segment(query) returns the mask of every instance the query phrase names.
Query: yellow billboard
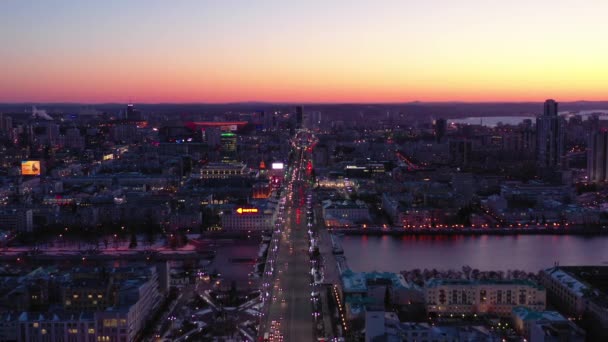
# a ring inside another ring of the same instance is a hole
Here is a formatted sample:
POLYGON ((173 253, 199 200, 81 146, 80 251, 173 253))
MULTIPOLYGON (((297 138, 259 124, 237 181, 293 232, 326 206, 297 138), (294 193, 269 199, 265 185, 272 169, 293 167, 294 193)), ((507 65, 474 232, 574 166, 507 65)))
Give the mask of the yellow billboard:
POLYGON ((240 207, 236 209, 236 212, 239 214, 254 213, 258 213, 258 209, 256 208, 240 208, 240 207))
POLYGON ((36 176, 41 174, 41 168, 40 161, 30 160, 26 160, 28 161, 22 161, 21 165, 21 169, 22 175, 36 175, 36 176))

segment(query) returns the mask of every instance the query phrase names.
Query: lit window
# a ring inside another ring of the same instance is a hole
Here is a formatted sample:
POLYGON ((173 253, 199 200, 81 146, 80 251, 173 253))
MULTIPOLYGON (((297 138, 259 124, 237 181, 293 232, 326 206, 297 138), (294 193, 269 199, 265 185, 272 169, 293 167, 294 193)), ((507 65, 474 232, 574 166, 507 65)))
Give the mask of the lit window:
POLYGON ((80 298, 79 297, 79 295, 77 294, 73 294, 73 298, 76 299, 80 298))
POLYGON ((34 322, 33 325, 34 328, 38 328, 39 327, 39 323, 38 322, 34 322))
POLYGON ((90 300, 92 298, 92 294, 89 294, 88 297, 90 300))
POLYGON ((103 326, 106 327, 117 327, 118 324, 117 319, 104 319, 103 322, 103 326))
POLYGON ((77 334, 78 332, 78 330, 74 328, 70 329, 68 329, 68 333, 71 334, 77 334))
POLYGON ((71 301, 70 300, 66 300, 65 303, 65 305, 69 306, 70 304, 71 306, 71 301))
POLYGON ((47 334, 47 330, 43 328, 42 330, 41 328, 41 334, 43 335, 47 334))
POLYGON ((88 331, 89 334, 94 334, 95 333, 95 329, 91 328, 89 328, 88 331))

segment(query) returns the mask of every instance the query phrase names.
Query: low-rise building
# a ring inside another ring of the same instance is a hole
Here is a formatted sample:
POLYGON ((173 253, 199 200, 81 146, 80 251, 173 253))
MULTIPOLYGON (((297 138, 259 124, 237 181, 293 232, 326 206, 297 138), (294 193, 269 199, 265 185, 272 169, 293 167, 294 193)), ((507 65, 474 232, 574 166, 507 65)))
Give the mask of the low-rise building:
POLYGON ((573 342, 582 342, 586 341, 586 336, 585 331, 577 326, 572 321, 554 322, 541 320, 534 323, 531 328, 529 339, 530 342, 560 342, 564 341, 573 342))
POLYGON ((322 211, 326 226, 338 227, 351 226, 364 222, 369 222, 371 219, 368 207, 363 201, 349 201, 351 200, 337 201, 327 200, 323 202, 322 211))
POLYGON ((449 279, 431 279, 425 285, 424 294, 428 313, 437 314, 493 314, 501 316, 510 316, 514 307, 521 306, 540 311, 545 310, 546 304, 546 292, 544 288, 531 281, 525 280, 471 280, 449 279))
POLYGON ((242 177, 247 176, 249 171, 244 164, 236 163, 210 163, 205 165, 200 168, 200 179, 223 179, 235 177, 242 177))
POLYGON ((502 340, 499 335, 482 326, 439 326, 426 323, 410 322, 401 322, 394 312, 374 311, 367 311, 365 318, 365 342, 384 341, 396 342, 405 341, 433 341, 440 342, 463 341, 478 341, 497 342, 502 340))
POLYGON ((554 311, 537 311, 524 307, 515 307, 512 312, 512 316, 514 327, 516 331, 530 341, 554 341, 556 336, 561 336, 568 337, 564 340, 571 341, 584 341, 585 335, 584 331, 558 312, 554 311), (536 337, 532 340, 532 334, 536 330, 536 337), (546 334, 539 334, 540 331, 546 331, 546 334))
POLYGON ((608 266, 557 266, 541 271, 540 276, 541 282, 547 289, 550 301, 563 313, 569 318, 582 320, 585 325, 591 328, 587 333, 591 339, 608 339, 608 297, 607 292, 608 266))
POLYGON ((221 216, 221 221, 222 229, 226 231, 260 231, 271 230, 276 217, 276 213, 275 209, 269 206, 256 206, 248 205, 246 206, 239 206, 228 210, 224 210, 221 216))
POLYGON ((423 303, 423 297, 422 290, 417 286, 406 281, 401 274, 386 272, 357 272, 347 269, 341 274, 343 296, 347 312, 348 319, 361 318, 367 308, 384 308, 386 304, 395 305, 406 305, 414 303, 423 303))

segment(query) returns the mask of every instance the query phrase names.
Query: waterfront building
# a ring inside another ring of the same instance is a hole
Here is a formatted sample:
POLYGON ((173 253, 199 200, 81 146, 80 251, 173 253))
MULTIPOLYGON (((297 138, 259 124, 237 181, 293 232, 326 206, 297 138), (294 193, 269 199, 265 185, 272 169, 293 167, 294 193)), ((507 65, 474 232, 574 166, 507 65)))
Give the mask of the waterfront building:
POLYGON ((569 318, 584 320, 588 326, 594 328, 587 332, 594 338, 600 338, 604 339, 608 338, 608 299, 606 281, 608 278, 608 266, 556 266, 540 271, 541 282, 547 289, 549 298, 554 305, 569 318))
POLYGON ((565 122, 558 114, 558 103, 551 99, 545 101, 543 114, 536 118, 536 132, 537 142, 536 151, 537 163, 540 168, 550 170, 555 170, 561 167, 562 157, 564 153, 564 144, 565 122))
POLYGON ((406 305, 414 303, 423 303, 423 297, 422 290, 414 284, 408 283, 401 274, 388 272, 354 272, 347 268, 341 275, 342 287, 342 297, 344 300, 348 319, 353 319, 362 318, 367 308, 370 309, 384 308, 387 301, 392 305, 406 305))
POLYGON ((509 316, 515 306, 521 306, 540 311, 545 310, 546 304, 546 290, 534 282, 526 280, 473 280, 451 279, 431 279, 425 284, 424 293, 428 313, 437 314, 463 314, 467 315, 474 314, 493 314, 501 316, 509 316))
POLYGON ((575 196, 573 187, 568 185, 553 185, 540 182, 531 181, 526 183, 515 181, 509 181, 500 186, 500 195, 508 201, 523 201, 538 202, 544 200, 569 201, 575 196))
POLYGON ((371 219, 367 205, 361 201, 349 201, 351 200, 337 201, 327 200, 323 202, 322 211, 326 226, 338 227, 351 226, 361 223, 370 221, 371 219))
POLYGON ((589 182, 603 182, 608 181, 608 129, 602 129, 600 130, 595 130, 590 137, 587 152, 587 176, 589 182))

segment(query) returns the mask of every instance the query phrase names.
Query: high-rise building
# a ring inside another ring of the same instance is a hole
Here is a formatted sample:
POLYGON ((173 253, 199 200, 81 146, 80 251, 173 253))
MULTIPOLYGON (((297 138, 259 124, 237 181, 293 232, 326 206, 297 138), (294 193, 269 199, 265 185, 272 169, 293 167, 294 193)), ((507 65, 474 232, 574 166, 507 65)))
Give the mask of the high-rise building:
POLYGON ((135 109, 134 105, 132 104, 128 104, 127 107, 125 118, 126 120, 135 121, 141 121, 142 119, 142 114, 139 110, 135 109))
POLYGON ((236 133, 230 132, 223 132, 220 136, 221 152, 222 158, 222 162, 228 163, 232 163, 237 162, 237 137, 236 133))
POLYGON ((587 160, 587 166, 588 180, 591 182, 603 182, 608 181, 608 129, 598 129, 591 134, 587 152, 588 153, 587 160))
POLYGON ((312 111, 309 116, 310 124, 310 128, 313 129, 320 127, 321 123, 321 112, 319 111, 312 111))
POLYGON ((125 119, 130 120, 128 119, 132 119, 134 111, 134 105, 132 104, 128 104, 127 107, 126 112, 125 119))
POLYGON ((210 148, 214 148, 221 145, 221 129, 218 127, 207 127, 202 129, 203 141, 207 143, 207 144, 210 148))
POLYGON ((269 131, 273 129, 273 121, 274 115, 272 112, 268 112, 262 111, 261 114, 261 116, 263 127, 264 130, 269 131))
POLYGON ((445 135, 447 128, 447 123, 446 119, 440 118, 434 121, 434 131, 436 139, 438 143, 442 142, 443 138, 445 135))
POLYGON ((454 139, 449 142, 449 154, 451 163, 460 166, 465 166, 469 164, 471 156, 472 146, 472 142, 467 139, 454 139))
POLYGON ((303 107, 301 106, 296 106, 296 129, 300 129, 302 128, 303 118, 303 107))
POLYGON ((551 99, 545 101, 544 106, 544 111, 542 115, 538 116, 536 121, 537 139, 536 153, 537 163, 540 168, 550 170, 557 170, 561 165, 561 160, 564 153, 564 134, 565 128, 564 123, 564 119, 558 116, 558 103, 551 99))

